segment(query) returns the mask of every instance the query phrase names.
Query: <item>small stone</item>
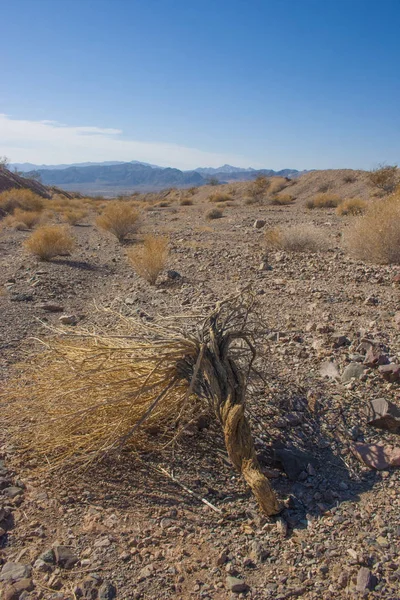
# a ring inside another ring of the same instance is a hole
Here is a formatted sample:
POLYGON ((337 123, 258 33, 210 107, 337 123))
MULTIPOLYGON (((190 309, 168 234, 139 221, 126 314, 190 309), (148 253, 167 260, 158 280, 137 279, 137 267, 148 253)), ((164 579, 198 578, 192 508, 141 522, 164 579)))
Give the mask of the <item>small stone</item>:
POLYGON ((39 307, 43 310, 47 312, 51 312, 53 313, 58 312, 62 312, 64 311, 64 307, 62 305, 58 304, 48 303, 44 303, 46 304, 41 304, 39 307))
POLYGON ((55 556, 53 550, 54 549, 50 549, 46 551, 45 551, 39 555, 38 559, 43 561, 49 564, 55 564, 55 556))
POLYGON ((364 592, 367 590, 373 590, 376 585, 376 578, 372 574, 370 570, 366 567, 361 567, 358 572, 357 577, 356 591, 360 592, 364 592))
POLYGON ((66 325, 76 325, 78 321, 78 319, 76 315, 64 315, 59 318, 61 324, 66 325))
POLYGON ((180 273, 174 270, 168 270, 166 275, 168 279, 175 281, 182 279, 182 277, 180 273))
POLYGON ((229 559, 228 555, 224 552, 223 552, 218 556, 217 561, 217 566, 221 566, 227 563, 229 559))
POLYGON ((17 496, 21 495, 23 492, 24 491, 20 488, 15 486, 10 486, 12 487, 5 488, 3 491, 3 495, 9 498, 14 498, 17 496))
POLYGON ((101 600, 112 600, 116 598, 117 592, 116 587, 110 582, 106 581, 105 580, 99 589, 98 595, 98 599, 101 600))
POLYGON ((60 545, 54 548, 54 553, 56 564, 61 567, 67 569, 71 568, 78 562, 78 558, 69 547, 60 545))
POLYGON ((368 424, 394 433, 396 432, 400 432, 400 409, 393 403, 383 398, 375 399, 370 402, 368 410, 368 424))
POLYGON ((150 577, 151 577, 154 572, 154 566, 151 564, 149 564, 141 569, 139 573, 139 581, 142 580, 146 579, 150 577))
POLYGON ((390 382, 396 382, 400 381, 400 365, 396 364, 387 364, 389 365, 384 365, 379 367, 379 372, 385 380, 389 381, 390 382))
POLYGON ((379 299, 376 297, 372 295, 371 295, 367 297, 364 302, 364 305, 369 305, 374 306, 378 304, 379 304, 379 299))
POLYGON ((336 334, 332 336, 333 349, 334 348, 338 348, 350 345, 351 343, 349 339, 344 335, 338 334, 336 334))
POLYGON ((256 229, 260 229, 264 227, 266 223, 266 221, 262 219, 256 219, 256 220, 253 225, 254 228, 256 229))
POLYGON ((359 363, 349 363, 351 364, 347 365, 342 374, 341 379, 342 383, 345 383, 350 381, 354 378, 359 380, 364 373, 364 366, 359 363))
POLYGON ((31 568, 29 565, 25 565, 21 563, 8 562, 4 564, 0 573, 0 581, 17 581, 23 579, 29 578, 31 574, 31 568))
POLYGON ((364 364, 368 367, 375 367, 381 365, 385 365, 389 363, 389 357, 385 354, 376 349, 371 344, 367 350, 364 361, 364 364))
POLYGON ((248 592, 250 588, 249 587, 245 582, 244 580, 233 576, 228 575, 226 579, 226 583, 228 588, 231 592, 239 594, 248 592))

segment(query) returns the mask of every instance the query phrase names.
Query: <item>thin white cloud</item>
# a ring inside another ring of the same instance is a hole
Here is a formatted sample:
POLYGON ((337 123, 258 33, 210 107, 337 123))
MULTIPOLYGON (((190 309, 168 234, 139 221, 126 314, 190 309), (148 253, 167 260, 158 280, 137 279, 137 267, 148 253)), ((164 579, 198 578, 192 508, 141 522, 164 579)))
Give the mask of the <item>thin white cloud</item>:
POLYGON ((97 162, 114 160, 126 161, 137 160, 165 166, 171 166, 183 169, 188 169, 204 166, 216 167, 226 163, 244 167, 253 166, 248 159, 239 156, 214 153, 172 144, 131 140, 121 137, 123 132, 119 129, 84 126, 71 126, 48 120, 36 121, 13 119, 4 114, 0 114, 0 155, 6 155, 13 162, 31 162, 37 164, 51 164, 85 162, 97 162))

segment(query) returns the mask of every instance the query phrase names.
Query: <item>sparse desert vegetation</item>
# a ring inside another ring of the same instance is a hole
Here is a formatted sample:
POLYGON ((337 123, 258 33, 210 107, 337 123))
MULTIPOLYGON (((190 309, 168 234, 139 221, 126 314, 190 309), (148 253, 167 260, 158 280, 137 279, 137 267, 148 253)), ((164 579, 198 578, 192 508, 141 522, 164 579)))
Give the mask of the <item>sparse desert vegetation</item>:
MULTIPOLYGON (((180 530, 207 529, 201 504, 213 522, 213 540, 226 534, 226 516, 259 511, 243 478, 232 476, 232 465, 219 457, 226 449, 220 426, 206 410, 199 419, 197 397, 183 395, 166 394, 165 401, 149 391, 161 381, 172 346, 165 346, 164 326, 196 333, 204 307, 211 312, 219 301, 248 287, 256 317, 249 341, 257 349, 256 376, 246 395, 250 425, 265 467, 274 474, 271 484, 281 498, 303 489, 302 503, 284 513, 295 533, 298 524, 308 545, 326 540, 325 519, 332 518, 318 507, 322 481, 338 493, 323 503, 348 522, 348 492, 352 491, 351 510, 358 514, 376 504, 381 475, 367 469, 343 442, 338 449, 338 429, 344 440, 350 428, 358 426, 367 445, 377 440, 362 412, 371 398, 389 397, 396 402, 396 382, 389 387, 378 366, 365 369, 362 360, 371 360, 360 346, 360 331, 366 331, 366 340, 382 341, 394 356, 400 349, 400 335, 395 322, 399 234, 394 226, 399 220, 395 197, 371 200, 376 190, 365 173, 356 172, 355 181, 344 181, 346 172, 312 172, 285 184, 282 191, 251 197, 252 180, 196 189, 192 195, 180 190, 123 195, 118 201, 102 198, 69 198, 57 192, 50 198, 42 198, 43 209, 29 216, 49 219, 49 226, 77 239, 72 259, 50 260, 74 249, 68 244, 54 250, 54 239, 44 238, 41 220, 32 235, 25 224, 18 233, 12 226, 1 229, 0 309, 3 316, 0 329, 6 344, 0 355, 0 367, 12 378, 9 362, 30 357, 25 379, 20 368, 15 390, 19 403, 8 413, 7 430, 18 432, 26 395, 30 401, 29 435, 38 434, 15 471, 32 486, 20 494, 29 522, 46 521, 46 538, 39 538, 31 563, 56 539, 70 543, 78 558, 99 556, 96 542, 106 537, 86 525, 88 518, 111 519, 114 537, 122 536, 120 525, 166 533, 165 539, 182 547, 182 537, 172 527, 157 528, 161 518, 175 522, 169 502, 176 502, 180 530), (128 248, 118 243, 117 234, 106 236, 96 224, 97 216, 116 204, 143 216, 132 224, 136 242, 128 248), (127 435, 144 416, 146 424, 122 450, 87 468, 91 478, 71 479, 61 464, 76 465, 117 442, 113 432, 127 435), (272 462, 261 448, 284 438, 296 452, 296 459, 308 458, 295 482, 289 479, 283 463, 272 462), (40 471, 40 489, 51 490, 51 503, 39 506, 30 499, 35 490, 37 454, 42 452, 63 477, 40 471), (307 210, 306 203, 328 179, 342 202, 331 210, 307 210), (310 532, 301 525, 310 510, 319 516, 310 532), (56 512, 52 507, 59 497, 68 501, 66 512, 56 512), (147 380, 145 403, 131 399, 147 380), (71 213, 71 221, 88 226, 72 228, 59 224, 71 213), (223 194, 235 198, 209 203, 209 194, 223 194), (198 496, 187 495, 168 475, 172 475, 198 496), (355 363, 362 377, 344 380, 355 363), (34 254, 28 248, 37 233, 42 240, 34 254), (48 414, 65 416, 49 429, 48 414), (208 212, 226 217, 215 224, 208 222, 208 212), (72 402, 57 402, 68 391, 72 402), (62 538, 62 527, 75 538, 62 538), (135 448, 141 462, 137 463, 130 449, 135 448), (80 418, 82 407, 93 410, 80 418), (162 469, 155 496, 154 482, 162 469), (82 426, 91 434, 82 439, 82 426), (338 417, 344 410, 346 427, 338 417), (63 327, 60 340, 53 333, 63 327), (216 511, 197 498, 211 502, 216 511), (193 203, 183 210, 187 197, 193 203), (132 338, 131 323, 138 329, 132 338), (310 453, 316 460, 309 468, 310 453), (40 346, 30 338, 44 340, 40 346), (39 264, 40 253, 47 262, 39 264)), ((250 540, 263 544, 267 536, 273 568, 283 569, 282 552, 295 562, 299 548, 290 546, 275 527, 258 533, 245 514, 236 533, 229 535, 230 550, 237 556, 250 540), (251 528, 251 536, 241 532, 244 525, 251 528)), ((135 584, 138 592, 156 598, 171 562, 167 552, 161 562, 154 557, 155 575, 135 584)), ((111 543, 101 555, 103 579, 126 573, 126 562, 119 561, 119 545, 111 543)), ((188 575, 180 594, 189 597, 198 578, 225 583, 214 571, 210 580, 208 566, 188 575)), ((26 547, 26 523, 17 523, 3 551, 13 559, 9 551, 26 547)), ((66 595, 81 585, 80 565, 58 575, 66 595)), ((262 591, 265 563, 256 562, 257 568, 245 571, 250 587, 262 591)), ((359 528, 346 526, 338 539, 360 552, 359 528)), ((185 351, 172 375, 188 374, 187 338, 176 334, 185 351)), ((335 580, 329 573, 319 580, 318 596, 323 597, 335 580)), ((242 342, 231 349, 247 368, 252 355, 243 355, 242 342)), ((203 539, 213 569, 220 551, 203 539)), ((129 577, 144 568, 134 553, 129 562, 129 577)), ((14 222, 24 209, 14 207, 0 222, 14 222)), ((34 570, 34 583, 47 585, 46 573, 34 570)), ((131 580, 121 584, 121 598, 130 596, 131 580)), ((337 568, 346 569, 347 558, 333 557, 337 568)), ((282 595, 291 588, 286 581, 277 588, 282 595)), ((387 481, 395 481, 396 471, 388 469, 387 481)), ((241 304, 239 313, 246 319, 247 307, 241 304)), ((153 536, 146 547, 153 553, 153 536)), ((157 543, 166 549, 162 534, 157 543)), ((198 564, 188 555, 187 565, 198 564)))
POLYGON ((338 194, 327 192, 322 192, 309 199, 306 204, 307 209, 331 208, 335 208, 342 202, 342 198, 338 194))
POLYGON ((384 194, 389 194, 393 192, 400 183, 400 171, 396 165, 382 165, 368 173, 370 184, 375 187, 379 190, 384 194))
POLYGON ((233 199, 232 195, 229 194, 225 192, 218 192, 211 194, 209 197, 209 202, 216 203, 220 203, 231 202, 233 199))
POLYGON ((151 285, 155 285, 157 278, 161 272, 165 269, 169 253, 168 248, 168 239, 165 237, 149 235, 145 237, 143 245, 129 249, 128 253, 128 257, 134 269, 138 275, 148 281, 151 285))
POLYGON ((120 242, 124 241, 128 235, 134 233, 138 230, 140 215, 138 210, 127 202, 119 201, 114 201, 106 205, 106 206, 96 221, 97 225, 102 229, 114 235, 118 240, 120 242))
POLYGON ((46 261, 58 256, 67 255, 71 253, 75 246, 75 241, 69 230, 66 226, 54 225, 44 225, 31 234, 24 244, 26 250, 41 260, 46 261))
POLYGON ((222 218, 223 216, 223 210, 219 208, 214 208, 207 211, 206 215, 206 219, 208 220, 212 220, 222 218))
POLYGON ((17 209, 36 212, 43 210, 44 204, 43 198, 28 189, 11 189, 11 190, 0 193, 0 209, 4 210, 6 213, 11 214, 17 209))
POLYGON ((350 198, 345 200, 338 205, 336 209, 336 213, 340 216, 344 216, 351 215, 351 216, 358 215, 364 213, 367 207, 367 202, 360 198, 350 198))
POLYGON ((354 222, 345 230, 345 243, 350 252, 358 258, 367 262, 371 261, 379 264, 400 264, 400 194, 398 194, 383 200, 377 200, 370 203, 366 212, 363 216, 356 218, 354 222))
POLYGON ((325 251, 329 246, 326 237, 320 229, 314 226, 305 224, 301 224, 290 227, 277 227, 265 230, 265 242, 267 249, 282 249, 291 252, 312 252, 325 251))

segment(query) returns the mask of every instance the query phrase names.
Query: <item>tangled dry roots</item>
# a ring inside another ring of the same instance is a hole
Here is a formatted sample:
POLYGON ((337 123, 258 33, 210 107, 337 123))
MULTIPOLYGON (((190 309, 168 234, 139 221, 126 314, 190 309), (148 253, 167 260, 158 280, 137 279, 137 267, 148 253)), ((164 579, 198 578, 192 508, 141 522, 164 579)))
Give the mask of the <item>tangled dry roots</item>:
POLYGON ((36 451, 52 466, 82 466, 126 445, 135 450, 163 450, 206 406, 212 409, 223 429, 227 452, 235 468, 241 473, 253 492, 263 512, 269 515, 279 513, 280 507, 269 482, 261 471, 255 452, 250 426, 245 415, 245 397, 248 379, 256 352, 246 328, 253 303, 252 295, 245 293, 218 304, 210 316, 180 330, 168 327, 167 321, 156 324, 144 323, 140 320, 124 319, 124 335, 102 335, 79 331, 73 335, 62 333, 43 341, 45 349, 27 364, 19 365, 18 372, 3 396, 4 408, 13 422, 19 414, 26 427, 21 435, 21 422, 17 423, 18 437, 25 440, 27 449, 36 451))

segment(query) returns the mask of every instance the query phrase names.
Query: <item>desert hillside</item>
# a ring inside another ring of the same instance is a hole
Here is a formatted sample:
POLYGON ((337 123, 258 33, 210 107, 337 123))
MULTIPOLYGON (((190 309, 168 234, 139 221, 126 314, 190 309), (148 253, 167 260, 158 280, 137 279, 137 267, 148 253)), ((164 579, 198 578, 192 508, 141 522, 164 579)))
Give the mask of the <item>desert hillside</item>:
POLYGON ((399 242, 400 205, 399 195, 383 192, 363 170, 313 171, 293 180, 281 177, 131 195, 116 199, 69 197, 50 189, 0 193, 0 361, 2 427, 0 434, 0 581, 5 599, 48 600, 99 599, 277 599, 397 598, 399 586, 400 381, 399 242), (246 470, 249 460, 260 481, 269 480, 275 508, 268 515, 246 470), (234 468, 234 423, 242 422, 240 457, 234 468), (246 383, 244 406, 235 394, 246 383), (241 419, 249 420, 251 438, 241 419))

